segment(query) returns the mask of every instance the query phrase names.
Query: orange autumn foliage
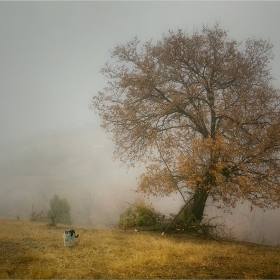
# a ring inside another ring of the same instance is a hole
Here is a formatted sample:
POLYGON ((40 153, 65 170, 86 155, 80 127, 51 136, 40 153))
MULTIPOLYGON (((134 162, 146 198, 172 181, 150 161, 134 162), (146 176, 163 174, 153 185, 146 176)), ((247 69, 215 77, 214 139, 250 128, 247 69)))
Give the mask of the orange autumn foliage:
POLYGON ((269 64, 273 58, 272 43, 264 40, 247 39, 244 44, 228 38, 228 33, 216 24, 212 29, 204 26, 201 32, 196 31, 191 35, 181 30, 163 35, 161 40, 155 43, 151 41, 141 44, 137 37, 125 45, 118 45, 112 52, 112 64, 107 63, 101 71, 108 80, 108 85, 93 98, 92 108, 98 113, 102 121, 102 127, 111 134, 116 147, 114 156, 131 166, 138 162, 142 162, 147 165, 147 172, 141 176, 138 190, 146 194, 159 195, 168 195, 173 192, 180 192, 184 198, 199 190, 204 192, 206 200, 209 195, 214 201, 223 201, 225 205, 234 206, 237 201, 248 200, 253 204, 263 208, 274 208, 280 206, 280 163, 279 159, 280 137, 279 89, 273 87, 273 78, 269 64))

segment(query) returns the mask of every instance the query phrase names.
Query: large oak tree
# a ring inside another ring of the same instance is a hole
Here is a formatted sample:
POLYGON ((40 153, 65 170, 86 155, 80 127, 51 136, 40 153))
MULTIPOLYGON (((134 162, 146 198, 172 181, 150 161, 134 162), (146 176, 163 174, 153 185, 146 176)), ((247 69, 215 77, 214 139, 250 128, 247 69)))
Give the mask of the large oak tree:
POLYGON ((202 220, 206 201, 210 196, 213 201, 223 202, 223 205, 234 207, 237 201, 249 201, 254 205, 264 208, 275 208, 280 206, 280 164, 279 159, 280 137, 279 90, 273 86, 273 78, 269 64, 273 57, 271 42, 263 40, 248 39, 243 43, 228 38, 228 32, 221 29, 217 23, 213 28, 204 26, 201 32, 194 31, 192 35, 180 30, 163 35, 161 40, 156 43, 150 41, 143 44, 136 38, 124 45, 118 45, 112 52, 112 62, 107 64, 101 69, 108 81, 108 85, 93 98, 92 108, 98 113, 102 121, 102 127, 107 131, 112 133, 112 138, 115 144, 115 157, 132 166, 138 162, 146 163, 147 171, 140 178, 138 190, 147 194, 158 195, 168 195, 174 192, 180 192, 184 199, 191 195, 194 202, 192 208, 193 217, 198 221, 202 220))

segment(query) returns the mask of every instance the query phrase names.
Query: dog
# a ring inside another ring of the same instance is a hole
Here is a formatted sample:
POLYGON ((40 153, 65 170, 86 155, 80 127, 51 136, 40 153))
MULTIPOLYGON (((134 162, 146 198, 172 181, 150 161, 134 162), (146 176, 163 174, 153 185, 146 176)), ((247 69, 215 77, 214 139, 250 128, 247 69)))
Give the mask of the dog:
POLYGON ((65 247, 67 243, 69 247, 71 243, 73 246, 75 243, 75 238, 78 238, 79 234, 77 235, 76 235, 74 230, 72 229, 67 229, 69 230, 65 230, 64 234, 63 232, 64 247, 65 247))

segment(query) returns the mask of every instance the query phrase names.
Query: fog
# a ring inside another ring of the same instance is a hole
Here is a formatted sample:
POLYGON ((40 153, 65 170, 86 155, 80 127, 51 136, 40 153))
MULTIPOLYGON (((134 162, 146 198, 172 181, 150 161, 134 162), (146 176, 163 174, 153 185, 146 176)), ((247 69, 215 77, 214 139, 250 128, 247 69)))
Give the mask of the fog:
MULTIPOLYGON (((117 223, 119 215, 128 204, 141 199, 135 192, 137 185, 137 178, 144 170, 143 166, 128 169, 117 161, 112 160, 114 145, 100 127, 100 120, 89 108, 92 97, 105 86, 106 81, 100 73, 100 69, 110 58, 109 50, 137 36, 143 41, 156 40, 169 30, 186 29, 191 34, 194 28, 200 30, 203 24, 213 26, 216 20, 220 23, 220 27, 229 31, 229 37, 242 41, 248 38, 260 38, 272 41, 275 57, 271 65, 275 80, 275 85, 280 87, 280 43, 279 22, 280 2, 199 2, 156 2, 103 2, 0 2, 0 132, 0 216, 29 219, 33 205, 36 211, 48 211, 50 199, 55 193, 69 201, 74 224, 96 227, 109 225, 117 223)), ((217 222, 227 225, 227 234, 242 240, 275 245, 280 244, 279 210, 264 212, 256 207, 252 212, 248 203, 238 205, 230 214, 219 211, 208 202, 207 217, 219 216, 217 222)), ((168 198, 150 198, 146 202, 162 213, 176 213, 184 201, 178 196, 173 195, 168 198)))
MULTIPOLYGON (((135 193, 138 175, 145 170, 141 168, 129 169, 120 166, 121 162, 112 160, 113 146, 105 134, 95 134, 98 129, 98 125, 87 125, 74 129, 60 129, 46 132, 25 140, 12 143, 6 143, 5 148, 1 150, 0 174, 1 184, 0 215, 14 218, 18 216, 22 219, 29 219, 33 205, 37 212, 44 210, 45 214, 49 208, 49 202, 53 195, 57 194, 62 198, 66 198, 71 206, 71 213, 76 224, 99 227, 117 224, 120 213, 130 204, 143 199, 140 195, 135 193)), ((171 207, 160 205, 159 210, 168 213, 171 207)), ((156 199, 150 200, 146 198, 146 203, 156 203, 156 199)))

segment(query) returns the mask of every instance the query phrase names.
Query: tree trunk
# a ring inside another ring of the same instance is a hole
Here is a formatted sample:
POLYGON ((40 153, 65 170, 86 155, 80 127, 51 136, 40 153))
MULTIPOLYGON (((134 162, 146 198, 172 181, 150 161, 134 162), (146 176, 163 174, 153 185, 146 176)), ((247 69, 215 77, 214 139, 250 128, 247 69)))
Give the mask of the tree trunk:
POLYGON ((205 206, 208 196, 208 191, 207 191, 203 188, 198 188, 193 195, 185 204, 169 225, 167 227, 162 234, 163 234, 173 225, 176 220, 178 226, 190 228, 196 227, 194 228, 200 228, 200 223, 203 218, 204 210, 205 206), (183 212, 183 217, 180 217, 183 212))
POLYGON ((198 188, 195 192, 193 196, 193 201, 191 207, 192 219, 193 217, 194 222, 201 222, 201 221, 203 218, 204 210, 207 198, 208 198, 208 192, 204 189, 202 188, 198 188))

